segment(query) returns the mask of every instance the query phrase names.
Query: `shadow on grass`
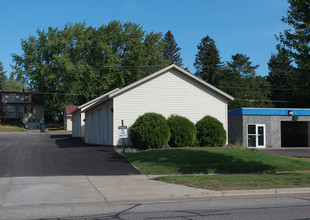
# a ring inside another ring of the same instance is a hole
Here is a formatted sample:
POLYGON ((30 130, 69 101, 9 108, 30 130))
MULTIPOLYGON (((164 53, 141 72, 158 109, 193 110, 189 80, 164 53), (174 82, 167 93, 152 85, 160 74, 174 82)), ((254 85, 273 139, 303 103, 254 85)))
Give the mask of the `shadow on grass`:
POLYGON ((242 159, 242 155, 238 155, 238 153, 243 151, 233 151, 230 155, 226 153, 221 153, 203 150, 172 149, 174 150, 158 150, 135 153, 129 153, 124 156, 141 169, 146 174, 167 174, 178 173, 183 174, 206 173, 257 173, 269 171, 274 171, 276 168, 270 165, 265 164, 260 161, 251 160, 251 161, 242 159))

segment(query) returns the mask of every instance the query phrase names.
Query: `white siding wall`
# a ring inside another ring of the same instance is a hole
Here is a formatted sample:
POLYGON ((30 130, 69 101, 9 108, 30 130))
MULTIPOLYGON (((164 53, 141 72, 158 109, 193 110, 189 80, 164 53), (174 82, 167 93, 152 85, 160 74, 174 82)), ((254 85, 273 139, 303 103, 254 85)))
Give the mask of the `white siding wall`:
POLYGON ((86 143, 97 144, 112 145, 113 136, 113 112, 111 111, 113 108, 113 104, 110 100, 110 102, 105 103, 85 113, 86 117, 85 136, 85 141, 86 143))
POLYGON ((80 124, 79 133, 80 137, 85 137, 85 112, 81 112, 79 122, 80 120, 80 124))
POLYGON ((174 70, 171 70, 143 84, 114 98, 114 132, 113 145, 121 145, 121 139, 118 138, 118 128, 121 124, 121 120, 125 120, 123 124, 130 127, 135 121, 137 117, 147 112, 154 112, 163 114, 167 118, 172 114, 178 114, 186 117, 195 123, 206 115, 210 115, 216 118, 223 123, 224 128, 228 131, 227 122, 227 103, 226 99, 192 79, 174 70))
POLYGON ((81 112, 81 110, 80 110, 76 112, 72 115, 73 120, 72 121, 72 136, 75 137, 80 137, 84 138, 85 136, 85 112, 81 112))
POLYGON ((76 112, 72 115, 72 136, 75 137, 81 137, 80 129, 81 127, 81 122, 80 118, 81 116, 81 112, 80 110, 76 112))
POLYGON ((66 120, 65 125, 65 130, 70 131, 72 131, 72 120, 71 122, 72 116, 68 116, 66 117, 65 118, 65 122, 66 120))

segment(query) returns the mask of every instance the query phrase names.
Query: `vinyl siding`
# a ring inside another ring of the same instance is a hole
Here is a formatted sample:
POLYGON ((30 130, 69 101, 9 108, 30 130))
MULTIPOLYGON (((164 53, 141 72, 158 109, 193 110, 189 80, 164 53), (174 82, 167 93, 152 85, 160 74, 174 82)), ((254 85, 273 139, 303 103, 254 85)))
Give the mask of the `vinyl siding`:
MULTIPOLYGON (((81 111, 79 110, 73 114, 72 115, 72 136, 75 137, 81 137, 81 111)), ((85 122, 83 121, 84 126, 85 126, 85 122)), ((85 136, 84 134, 83 138, 85 136)))
MULTIPOLYGON (((206 115, 210 115, 220 120, 227 132, 227 99, 217 93, 212 91, 196 81, 183 74, 181 74, 176 70, 170 70, 157 77, 114 98, 114 134, 113 145, 121 145, 121 141, 118 137, 118 128, 121 124, 121 120, 124 120, 124 125, 130 127, 135 121, 137 117, 147 112, 154 112, 163 114, 167 118, 172 114, 178 114, 186 117, 195 123, 206 115)), ((127 140, 127 144, 130 144, 130 140, 127 140)))
POLYGON ((113 120, 113 112, 110 110, 114 107, 112 101, 109 101, 92 109, 89 111, 85 112, 86 118, 87 118, 86 123, 87 124, 85 130, 85 142, 88 143, 95 144, 99 144, 112 145, 113 125, 112 126, 113 120))
POLYGON ((70 116, 66 116, 65 119, 65 130, 70 131, 72 131, 72 119, 71 121, 72 117, 70 114, 70 116))

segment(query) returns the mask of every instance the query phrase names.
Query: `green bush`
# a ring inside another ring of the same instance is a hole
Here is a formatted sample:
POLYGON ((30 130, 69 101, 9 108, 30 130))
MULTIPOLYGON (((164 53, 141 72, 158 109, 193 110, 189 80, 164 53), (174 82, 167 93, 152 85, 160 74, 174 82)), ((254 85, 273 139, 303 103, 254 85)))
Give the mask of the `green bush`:
POLYGON ((197 137, 200 146, 221 147, 225 145, 226 141, 226 132, 224 128, 222 123, 215 118, 214 118, 210 116, 206 116, 200 120, 196 123, 197 137))
POLYGON ((167 121, 163 115, 155 113, 145 113, 137 118, 137 119, 130 129, 130 137, 135 147, 142 149, 162 148, 167 145, 170 138, 170 130, 167 121))
POLYGON ((167 119, 170 128, 171 136, 169 141, 169 145, 172 147, 181 147, 194 146, 196 138, 196 129, 194 124, 190 120, 185 117, 176 115, 172 115, 167 119))

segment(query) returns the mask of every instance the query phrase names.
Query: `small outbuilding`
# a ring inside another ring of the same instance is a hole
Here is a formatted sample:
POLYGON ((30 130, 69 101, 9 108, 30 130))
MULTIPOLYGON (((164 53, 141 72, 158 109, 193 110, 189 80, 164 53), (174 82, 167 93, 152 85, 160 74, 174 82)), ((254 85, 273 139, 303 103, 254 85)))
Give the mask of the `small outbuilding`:
POLYGON ((118 90, 119 89, 115 89, 92 100, 84 104, 79 106, 74 110, 71 112, 72 116, 72 136, 75 137, 79 137, 83 139, 85 139, 85 110, 88 108, 101 100, 105 99, 109 94, 114 92, 118 90))
POLYGON ((72 131, 72 116, 71 112, 77 108, 79 106, 71 105, 67 105, 65 106, 64 117, 64 130, 68 131, 72 131))
MULTIPOLYGON (((228 131, 228 101, 233 100, 233 97, 216 88, 176 65, 173 64, 121 89, 112 91, 104 95, 87 105, 83 105, 73 112, 73 124, 77 126, 76 130, 79 136, 79 130, 82 125, 79 116, 81 112, 85 113, 85 142, 93 144, 114 145, 122 145, 121 139, 119 138, 118 127, 122 125, 122 120, 128 128, 128 132, 129 138, 125 140, 127 144, 131 145, 130 136, 130 127, 140 115, 149 112, 154 112, 162 114, 167 118, 173 114, 184 116, 195 123, 206 115, 212 116, 218 119, 223 125, 226 131, 228 131)), ((74 136, 77 133, 73 132, 74 136)))
POLYGON ((237 143, 249 148, 270 148, 293 147, 310 147, 310 109, 290 108, 240 108, 240 109, 229 110, 229 143, 235 144, 237 143))

